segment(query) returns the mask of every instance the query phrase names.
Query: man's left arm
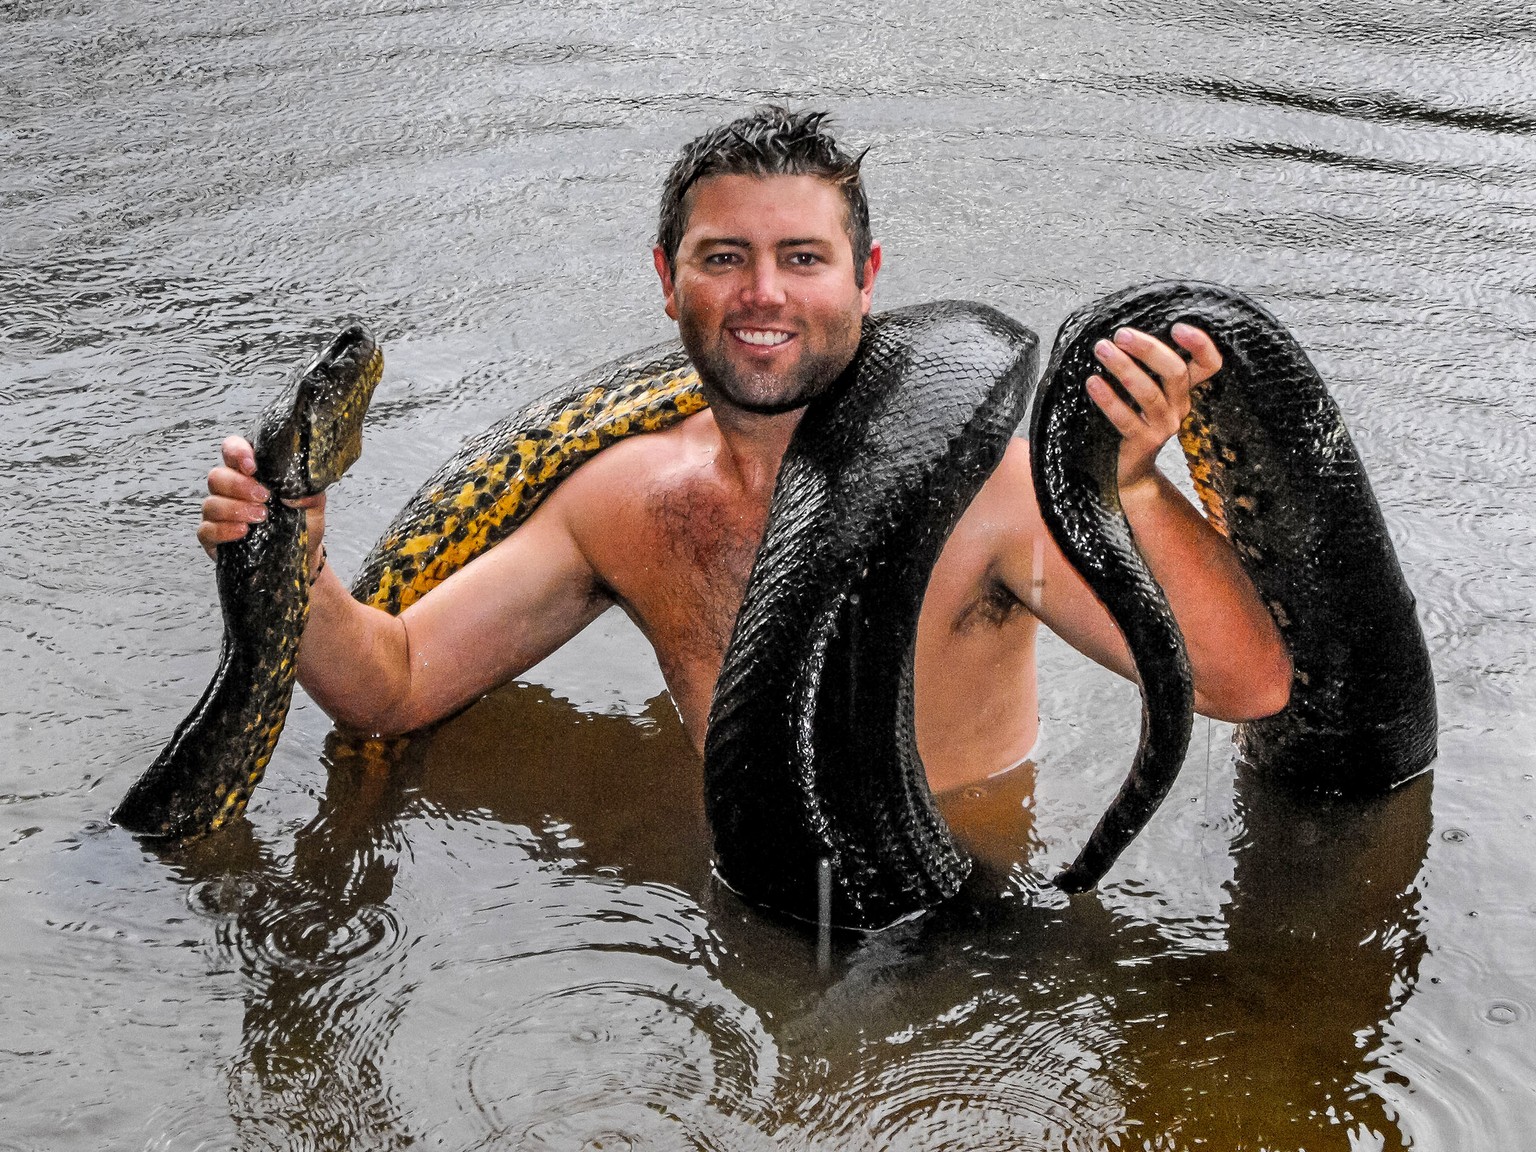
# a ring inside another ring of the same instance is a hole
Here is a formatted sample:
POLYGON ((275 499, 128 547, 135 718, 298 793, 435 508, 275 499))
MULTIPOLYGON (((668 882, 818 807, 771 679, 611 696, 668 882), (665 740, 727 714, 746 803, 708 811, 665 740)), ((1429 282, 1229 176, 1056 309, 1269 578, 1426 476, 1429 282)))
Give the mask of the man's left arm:
MULTIPOLYGON (((1194 678, 1197 708, 1206 715, 1237 722, 1275 713, 1287 702, 1291 680, 1290 658, 1279 632, 1229 543, 1156 467, 1156 456, 1190 412, 1190 388, 1213 375, 1221 366, 1220 352, 1205 333, 1188 325, 1176 325, 1172 337, 1190 358, 1145 333, 1124 327, 1095 347, 1097 358, 1135 403, 1129 403, 1099 375, 1090 377, 1085 387, 1122 436, 1118 478, 1121 502, 1143 556, 1166 595, 1185 639, 1194 678)), ((1105 609, 1048 538, 1041 523, 1029 560, 1029 578, 1025 580, 1023 549, 1015 546, 1003 569, 1006 582, 1054 632, 1094 659, 1134 680, 1134 667, 1122 637, 1105 609)), ((1030 499, 1032 519, 1038 522, 1038 506, 1030 499)))

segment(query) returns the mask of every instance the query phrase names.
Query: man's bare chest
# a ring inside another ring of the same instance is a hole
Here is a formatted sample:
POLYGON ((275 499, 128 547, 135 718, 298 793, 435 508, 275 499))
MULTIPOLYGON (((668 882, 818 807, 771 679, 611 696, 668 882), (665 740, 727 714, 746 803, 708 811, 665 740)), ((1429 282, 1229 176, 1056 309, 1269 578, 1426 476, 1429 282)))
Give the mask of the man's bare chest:
POLYGON ((727 499, 706 483, 652 491, 624 503, 622 537, 615 535, 604 549, 612 559, 598 567, 603 579, 645 632, 655 648, 670 686, 677 692, 684 682, 706 682, 702 690, 710 690, 724 655, 762 537, 767 509, 727 499))
MULTIPOLYGON (((646 634, 691 736, 701 744, 712 694, 768 520, 769 495, 755 501, 717 477, 707 456, 665 446, 658 436, 650 454, 586 489, 577 520, 581 545, 599 580, 646 634)), ((985 518, 966 517, 949 539, 928 582, 917 637, 919 664, 944 670, 945 683, 968 684, 967 692, 1006 682, 1016 692, 1013 664, 1032 666, 1032 620, 990 572, 994 549, 985 518)))

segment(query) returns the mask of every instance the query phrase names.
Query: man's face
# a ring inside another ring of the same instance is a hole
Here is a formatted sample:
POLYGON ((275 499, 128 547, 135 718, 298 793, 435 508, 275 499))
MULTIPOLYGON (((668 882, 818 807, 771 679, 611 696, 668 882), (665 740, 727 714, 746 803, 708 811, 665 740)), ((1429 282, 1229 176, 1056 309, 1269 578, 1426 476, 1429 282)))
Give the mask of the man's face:
POLYGON ((707 178, 691 188, 686 228, 672 268, 659 247, 654 255, 666 298, 666 314, 678 321, 681 338, 716 406, 722 400, 750 412, 768 414, 801 407, 835 381, 854 356, 880 262, 879 247, 873 247, 861 287, 857 284, 841 191, 817 177, 724 175, 707 178))

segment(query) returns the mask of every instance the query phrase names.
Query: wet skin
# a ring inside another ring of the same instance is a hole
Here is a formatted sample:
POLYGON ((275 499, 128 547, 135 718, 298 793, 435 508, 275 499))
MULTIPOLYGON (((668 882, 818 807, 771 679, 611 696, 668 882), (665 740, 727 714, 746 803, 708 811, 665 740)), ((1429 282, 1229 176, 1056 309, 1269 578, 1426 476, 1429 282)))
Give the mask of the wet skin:
MULTIPOLYGON (((701 749, 711 694, 759 541, 779 463, 806 400, 835 377, 854 351, 882 260, 877 246, 857 278, 840 193, 814 176, 721 176, 696 184, 677 259, 654 253, 666 306, 706 379, 712 407, 667 431, 620 442, 580 468, 512 535, 396 618, 356 603, 329 565, 316 582, 298 670, 307 691, 339 724, 365 731, 406 731, 445 717, 536 663, 613 604, 621 605, 651 641, 691 742, 701 749)), ((924 602, 917 638, 916 720, 919 746, 934 790, 950 790, 1007 768, 1026 756, 1037 736, 1036 630, 1042 621, 1085 654, 1127 677, 1135 673, 1114 623, 1048 539, 1035 502, 1025 442, 1016 439, 951 536, 938 562, 924 602)), ((1105 371, 1136 401, 1132 408, 1098 376, 1085 384, 1123 436, 1119 477, 1127 515, 1187 637, 1201 711, 1233 721, 1268 714, 1283 706, 1290 683, 1289 663, 1275 628, 1228 546, 1155 468, 1155 457, 1188 410, 1189 387, 1219 368, 1220 355, 1202 332, 1177 328, 1178 350, 1128 328, 1108 335, 1097 350, 1105 371)), ((261 511, 247 444, 231 437, 211 478, 199 536, 206 547, 240 536, 261 511)), ((311 502, 311 539, 321 539, 324 499, 311 502)))

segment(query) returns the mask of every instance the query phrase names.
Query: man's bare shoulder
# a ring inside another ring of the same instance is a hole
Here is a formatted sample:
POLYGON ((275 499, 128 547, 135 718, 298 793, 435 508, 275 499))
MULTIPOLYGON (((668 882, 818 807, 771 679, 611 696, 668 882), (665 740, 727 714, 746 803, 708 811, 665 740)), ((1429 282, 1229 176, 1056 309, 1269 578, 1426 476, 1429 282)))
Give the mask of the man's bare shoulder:
POLYGON ((623 532, 625 524, 639 524, 667 494, 685 492, 707 472, 715 458, 719 442, 712 415, 707 410, 692 415, 670 428, 633 436, 604 449, 573 472, 546 501, 548 514, 560 517, 577 537, 588 537, 593 533, 623 532))

